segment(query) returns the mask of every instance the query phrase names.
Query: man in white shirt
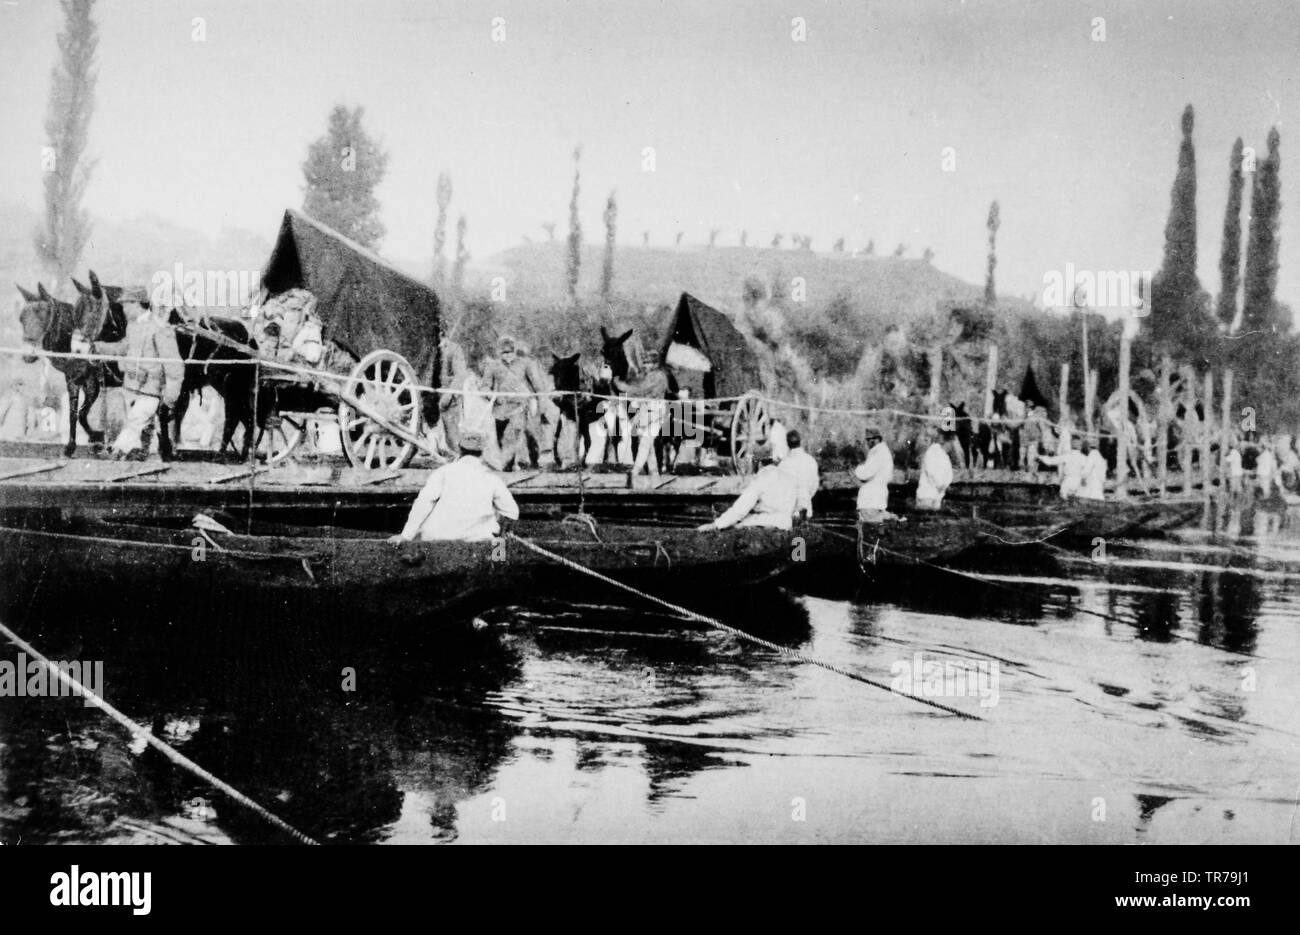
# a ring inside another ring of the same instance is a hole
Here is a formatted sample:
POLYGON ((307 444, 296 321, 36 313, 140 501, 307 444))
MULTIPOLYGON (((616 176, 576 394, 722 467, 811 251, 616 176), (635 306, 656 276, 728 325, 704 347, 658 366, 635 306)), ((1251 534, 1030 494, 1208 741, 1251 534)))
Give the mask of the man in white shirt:
POLYGON ((732 506, 713 521, 699 526, 699 530, 720 530, 735 526, 775 528, 789 530, 793 525, 792 521, 798 496, 798 490, 791 476, 771 463, 771 449, 765 445, 759 445, 754 454, 755 462, 763 465, 732 506))
POLYGON ((1079 494, 1079 498, 1099 501, 1104 500, 1104 487, 1109 465, 1096 447, 1090 447, 1085 459, 1082 484, 1079 494))
POLYGON ((801 513, 808 517, 813 515, 812 500, 820 486, 819 468, 816 459, 809 455, 802 446, 800 433, 793 429, 783 434, 787 452, 778 462, 779 469, 788 475, 796 486, 797 498, 794 512, 797 517, 801 513))
POLYGON ((940 510, 944 496, 953 479, 953 470, 951 461, 943 446, 939 442, 939 430, 931 428, 926 431, 930 443, 923 455, 916 489, 916 507, 921 510, 940 510))
POLYGON ((889 518, 888 507, 888 485, 893 478, 894 464, 892 453, 883 440, 883 435, 877 426, 869 425, 864 433, 868 450, 865 461, 854 469, 855 478, 862 483, 857 499, 857 506, 860 518, 867 521, 878 521, 889 518))
POLYGON ((1272 442, 1268 437, 1262 437, 1260 442, 1261 448, 1256 464, 1256 478, 1261 498, 1268 499, 1271 493, 1277 472, 1277 461, 1272 442))
POLYGON ((1229 482, 1229 492, 1234 495, 1240 494, 1243 488, 1244 470, 1239 444, 1234 436, 1229 443, 1229 451, 1225 457, 1225 461, 1229 482))
POLYGON ((1059 466, 1061 472, 1060 495, 1062 499, 1072 499, 1079 496, 1082 487, 1087 460, 1082 451, 1082 438, 1078 435, 1071 435, 1069 441, 1070 449, 1065 455, 1049 456, 1040 456, 1040 461, 1046 464, 1059 466))
POLYGON ((482 434, 462 429, 460 441, 461 456, 455 461, 434 470, 418 495, 401 533, 390 538, 389 542, 444 540, 481 541, 495 538, 501 531, 499 519, 516 520, 519 516, 518 506, 504 483, 480 459, 485 440, 482 434))

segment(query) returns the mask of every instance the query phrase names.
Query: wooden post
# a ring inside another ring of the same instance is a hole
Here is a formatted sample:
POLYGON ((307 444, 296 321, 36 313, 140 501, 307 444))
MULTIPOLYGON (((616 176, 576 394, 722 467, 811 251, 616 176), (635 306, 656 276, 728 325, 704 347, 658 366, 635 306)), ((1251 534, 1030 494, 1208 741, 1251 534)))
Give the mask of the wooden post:
POLYGON ((1224 371, 1223 380, 1222 411, 1220 430, 1219 493, 1220 506, 1219 511, 1222 520, 1222 525, 1226 525, 1230 500, 1228 471, 1226 462, 1232 433, 1232 426, 1234 371, 1229 367, 1224 371))
POLYGON ((1180 442, 1180 465, 1182 469, 1182 485, 1183 497, 1191 494, 1194 481, 1194 475, 1192 463, 1192 447, 1188 427, 1195 418, 1196 384, 1194 371, 1190 365, 1185 364, 1180 367, 1182 379, 1185 412, 1183 433, 1180 442))
POLYGON ((999 353, 997 344, 989 344, 988 361, 986 379, 984 415, 986 419, 992 416, 993 392, 996 387, 996 381, 999 359, 999 353))
POLYGON ((1204 419, 1201 443, 1201 478, 1204 510, 1203 515, 1206 528, 1212 527, 1212 513, 1211 490, 1212 475, 1211 460, 1211 444, 1214 389, 1214 377, 1212 369, 1206 372, 1203 399, 1204 419))
POLYGON ((1157 405, 1157 479, 1160 490, 1159 496, 1163 499, 1168 497, 1168 432, 1171 413, 1169 380, 1171 375, 1172 363, 1170 356, 1166 354, 1161 358, 1157 405))
POLYGON ((929 348, 930 385, 929 390, 929 403, 932 413, 938 405, 941 393, 943 358, 943 345, 937 344, 929 348))
POLYGON ((1061 366, 1059 387, 1058 404, 1058 422, 1064 422, 1068 411, 1068 388, 1069 372, 1070 368, 1068 363, 1063 363, 1061 366))
POLYGON ((1096 395, 1099 377, 1098 370, 1094 368, 1085 375, 1085 393, 1084 412, 1085 424, 1089 435, 1093 434, 1095 429, 1094 412, 1096 405, 1096 395))
POLYGON ((1116 477, 1116 489, 1118 497, 1127 497, 1128 491, 1127 479, 1128 475, 1128 441, 1127 432, 1130 384, 1131 341, 1126 328, 1121 336, 1118 381, 1120 422, 1118 427, 1116 477))

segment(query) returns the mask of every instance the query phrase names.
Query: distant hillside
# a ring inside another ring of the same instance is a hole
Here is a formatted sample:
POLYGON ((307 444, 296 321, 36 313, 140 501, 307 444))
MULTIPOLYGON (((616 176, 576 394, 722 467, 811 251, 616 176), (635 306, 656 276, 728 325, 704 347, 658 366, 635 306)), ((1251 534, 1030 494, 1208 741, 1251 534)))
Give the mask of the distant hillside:
MULTIPOLYGON (((187 268, 203 270, 260 270, 269 255, 271 243, 263 237, 245 230, 229 229, 214 237, 156 217, 145 216, 127 220, 95 218, 90 238, 80 264, 81 271, 95 269, 106 282, 147 284, 156 270, 172 270, 178 261, 187 268)), ((23 205, 0 203, 0 286, 12 293, 15 280, 30 289, 43 274, 32 246, 33 234, 40 222, 38 213, 23 205)), ((56 283, 46 282, 47 288, 55 289, 56 283)), ((71 288, 70 284, 57 284, 61 288, 71 288)))
MULTIPOLYGON (((983 291, 921 260, 819 253, 801 250, 752 247, 686 247, 673 249, 619 245, 615 251, 614 295, 624 302, 655 305, 673 303, 684 290, 717 307, 733 310, 743 307, 745 282, 752 279, 770 295, 778 279, 787 293, 793 292, 792 279, 803 277, 807 307, 821 308, 839 297, 879 329, 934 312, 939 303, 979 301, 983 291)), ((558 243, 520 245, 500 253, 469 271, 469 290, 487 292, 494 277, 505 277, 508 305, 547 307, 565 303, 565 245, 558 243)), ((578 293, 585 303, 597 301, 603 258, 603 246, 584 246, 578 293)))

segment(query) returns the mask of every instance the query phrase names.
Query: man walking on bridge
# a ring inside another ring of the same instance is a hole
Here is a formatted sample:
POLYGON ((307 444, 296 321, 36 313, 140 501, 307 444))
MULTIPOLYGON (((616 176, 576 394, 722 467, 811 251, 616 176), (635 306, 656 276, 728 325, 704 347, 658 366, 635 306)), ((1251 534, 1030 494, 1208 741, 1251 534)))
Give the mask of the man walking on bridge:
POLYGON ((92 352, 125 356, 122 368, 127 411, 124 424, 112 447, 112 458, 142 460, 147 456, 143 435, 161 406, 174 408, 179 398, 184 375, 184 367, 177 344, 174 330, 167 322, 167 310, 161 306, 151 309, 149 296, 143 287, 131 287, 123 290, 120 301, 128 319, 126 335, 122 341, 90 344, 92 352))

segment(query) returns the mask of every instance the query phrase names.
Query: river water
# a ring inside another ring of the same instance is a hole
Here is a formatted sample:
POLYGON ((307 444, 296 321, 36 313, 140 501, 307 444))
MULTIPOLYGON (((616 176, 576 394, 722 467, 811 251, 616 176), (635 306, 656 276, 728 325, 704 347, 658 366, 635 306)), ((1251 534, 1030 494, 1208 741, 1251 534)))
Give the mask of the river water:
MULTIPOLYGON (((651 612, 590 603, 500 606, 474 619, 418 629, 361 620, 351 633, 325 635, 242 620, 221 631, 133 626, 130 620, 78 619, 29 624, 23 635, 54 659, 103 659, 106 698, 191 758, 322 842, 1049 842, 1078 843, 1287 842, 1295 839, 1300 764, 1300 538, 1215 544, 1194 538, 1111 546, 1106 564, 1081 557, 1054 574, 1023 577, 1005 568, 992 586, 945 574, 819 587, 817 595, 771 590, 736 596, 732 624, 759 623, 772 638, 887 686, 914 666, 918 692, 938 661, 979 677, 926 683, 970 720, 651 612)), ((74 699, 0 697, 0 839, 4 842, 282 842, 283 834, 133 739, 100 712, 74 699)))

